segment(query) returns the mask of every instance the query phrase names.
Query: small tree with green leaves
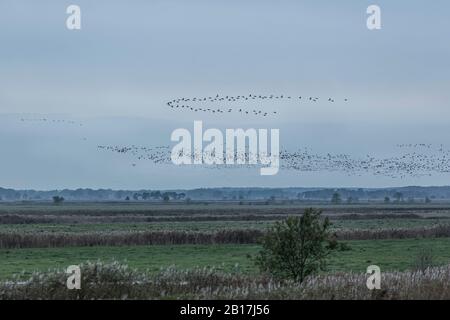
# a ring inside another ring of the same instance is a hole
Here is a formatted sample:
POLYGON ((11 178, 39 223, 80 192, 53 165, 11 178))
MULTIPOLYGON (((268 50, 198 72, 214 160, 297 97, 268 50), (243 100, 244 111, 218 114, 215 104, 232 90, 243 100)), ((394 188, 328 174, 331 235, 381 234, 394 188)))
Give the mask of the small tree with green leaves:
POLYGON ((330 224, 328 218, 322 219, 320 210, 311 208, 305 210, 304 214, 300 217, 290 217, 283 221, 275 223, 265 236, 262 245, 263 247, 256 258, 256 263, 262 272, 270 272, 273 276, 285 279, 292 279, 301 282, 308 276, 325 269, 326 265, 326 259, 331 251, 340 248, 340 245, 329 230, 330 224))

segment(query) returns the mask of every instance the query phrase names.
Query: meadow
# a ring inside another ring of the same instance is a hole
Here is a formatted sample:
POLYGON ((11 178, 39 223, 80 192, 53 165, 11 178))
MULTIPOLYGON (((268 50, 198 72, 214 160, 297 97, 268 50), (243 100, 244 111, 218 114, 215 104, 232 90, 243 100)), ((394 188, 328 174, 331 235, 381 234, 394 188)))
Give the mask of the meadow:
POLYGON ((63 269, 70 265, 78 265, 87 261, 120 262, 144 274, 155 275, 167 269, 184 271, 206 268, 225 274, 256 277, 260 275, 253 259, 260 249, 259 239, 273 223, 289 216, 302 214, 304 209, 313 205, 320 208, 333 224, 333 231, 351 249, 333 253, 329 260, 329 265, 323 276, 339 273, 364 273, 368 265, 377 264, 384 272, 406 272, 413 269, 418 256, 423 251, 433 252, 433 266, 450 265, 450 205, 441 204, 393 205, 373 204, 341 205, 290 203, 272 204, 201 203, 191 204, 175 203, 169 204, 149 203, 67 203, 56 205, 45 203, 0 203, 0 281, 7 281, 17 276, 25 280, 36 272, 44 272, 56 268, 63 269))
MULTIPOLYGON (((208 267, 227 272, 234 272, 238 271, 247 274, 257 274, 258 270, 254 266, 252 258, 260 250, 260 245, 174 245, 95 247, 35 248, 10 250, 0 249, 0 260, 2 264, 0 279, 6 279, 15 274, 31 275, 33 271, 43 271, 55 268, 63 268, 69 265, 77 265, 86 261, 119 261, 139 270, 153 273, 165 268, 172 267, 179 269, 192 269, 198 267, 208 267)), ((436 264, 450 264, 450 238, 433 239, 376 240, 362 240, 346 241, 352 250, 334 253, 330 258, 329 272, 345 271, 364 272, 368 265, 373 264, 379 265, 386 271, 405 270, 412 269, 416 255, 422 250, 432 250, 436 257, 436 264)))

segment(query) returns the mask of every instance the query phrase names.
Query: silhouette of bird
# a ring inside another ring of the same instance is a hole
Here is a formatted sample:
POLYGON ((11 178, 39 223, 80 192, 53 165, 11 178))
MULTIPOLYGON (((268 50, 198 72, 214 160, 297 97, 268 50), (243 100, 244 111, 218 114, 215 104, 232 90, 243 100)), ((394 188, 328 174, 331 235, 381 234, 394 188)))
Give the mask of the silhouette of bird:
MULTIPOLYGON (((236 103, 241 100, 245 101, 252 100, 258 100, 262 101, 267 100, 291 100, 292 96, 283 94, 277 95, 272 94, 268 95, 257 95, 253 94, 232 96, 231 95, 221 96, 219 93, 213 96, 203 97, 194 97, 192 98, 184 97, 173 99, 165 104, 172 109, 184 109, 196 112, 202 111, 203 112, 210 112, 214 114, 232 113, 233 108, 229 106, 226 107, 212 108, 201 107, 199 104, 207 103, 212 104, 218 103, 222 101, 226 101, 232 104, 236 103), (179 105, 180 101, 196 103, 196 105, 191 104, 185 105, 179 105)), ((270 114, 273 115, 277 115, 278 111, 269 112, 262 109, 254 109, 250 112, 247 108, 240 108, 236 111, 247 115, 262 116, 264 117, 270 114)), ((309 96, 308 101, 316 103, 320 100, 320 97, 309 96)), ((327 102, 332 103, 336 102, 334 98, 329 97, 327 102)), ((298 96, 298 100, 302 100, 302 96, 298 96)), ((348 103, 348 97, 343 100, 348 103)))

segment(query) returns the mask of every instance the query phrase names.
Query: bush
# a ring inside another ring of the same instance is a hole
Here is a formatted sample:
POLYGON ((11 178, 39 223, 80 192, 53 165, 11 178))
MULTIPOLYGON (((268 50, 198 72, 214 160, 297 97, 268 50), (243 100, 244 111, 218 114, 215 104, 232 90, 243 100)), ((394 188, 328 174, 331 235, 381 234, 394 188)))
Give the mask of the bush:
POLYGON ((325 269, 326 263, 326 258, 332 250, 337 250, 339 246, 336 240, 329 231, 330 225, 328 218, 321 219, 321 211, 311 208, 305 210, 304 214, 300 217, 290 217, 282 222, 276 222, 263 239, 263 247, 256 259, 256 263, 262 271, 268 272, 276 277, 303 282, 307 276, 314 274, 325 269))

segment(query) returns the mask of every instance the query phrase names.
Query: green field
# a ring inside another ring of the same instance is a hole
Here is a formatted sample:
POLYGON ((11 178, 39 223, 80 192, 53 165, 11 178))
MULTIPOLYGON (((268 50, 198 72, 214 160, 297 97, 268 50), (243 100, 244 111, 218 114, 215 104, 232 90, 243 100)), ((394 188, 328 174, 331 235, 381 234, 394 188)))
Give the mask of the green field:
MULTIPOLYGON (((258 272, 251 257, 256 255, 260 247, 256 244, 226 244, 142 245, 128 246, 126 242, 113 246, 88 246, 72 247, 60 240, 59 245, 51 245, 47 248, 33 247, 33 240, 49 233, 64 236, 74 234, 98 237, 121 231, 127 236, 142 231, 196 231, 210 233, 226 229, 234 230, 265 229, 287 215, 302 213, 304 208, 313 205, 302 204, 240 205, 233 203, 180 204, 124 203, 65 203, 61 205, 53 205, 46 203, 1 203, 0 208, 0 242, 8 236, 30 236, 28 249, 16 249, 13 245, 0 250, 0 279, 7 279, 24 271, 23 278, 34 272, 76 265, 86 261, 105 261, 118 260, 142 271, 154 272, 172 265, 181 270, 199 267, 213 267, 228 272, 241 272, 254 275, 258 272)), ((343 271, 365 272, 368 265, 376 264, 386 271, 411 269, 418 254, 424 249, 432 252, 435 264, 450 264, 450 239, 441 234, 439 239, 429 236, 420 239, 364 240, 347 241, 352 250, 336 252, 330 257, 328 272, 343 271)), ((439 204, 423 205, 383 205, 360 204, 356 205, 318 205, 331 220, 335 230, 367 230, 404 229, 409 230, 450 224, 450 205, 439 204)))
MULTIPOLYGON (((89 260, 93 261, 100 260, 109 261, 113 259, 126 262, 132 267, 145 271, 154 272, 166 267, 173 266, 182 269, 198 267, 214 267, 226 271, 239 271, 247 273, 253 273, 257 271, 250 257, 256 254, 260 248, 256 245, 182 245, 172 246, 167 245, 163 246, 102 247, 38 248, 28 249, 0 250, 0 279, 9 278, 23 269, 28 276, 34 270, 42 271, 55 268, 62 268, 89 260)), ((440 264, 450 263, 450 238, 442 238, 438 239, 380 240, 347 241, 352 250, 335 253, 330 259, 329 271, 349 271, 364 272, 368 265, 376 264, 383 270, 403 270, 411 268, 415 258, 420 249, 431 249, 436 257, 436 262, 440 264)))

